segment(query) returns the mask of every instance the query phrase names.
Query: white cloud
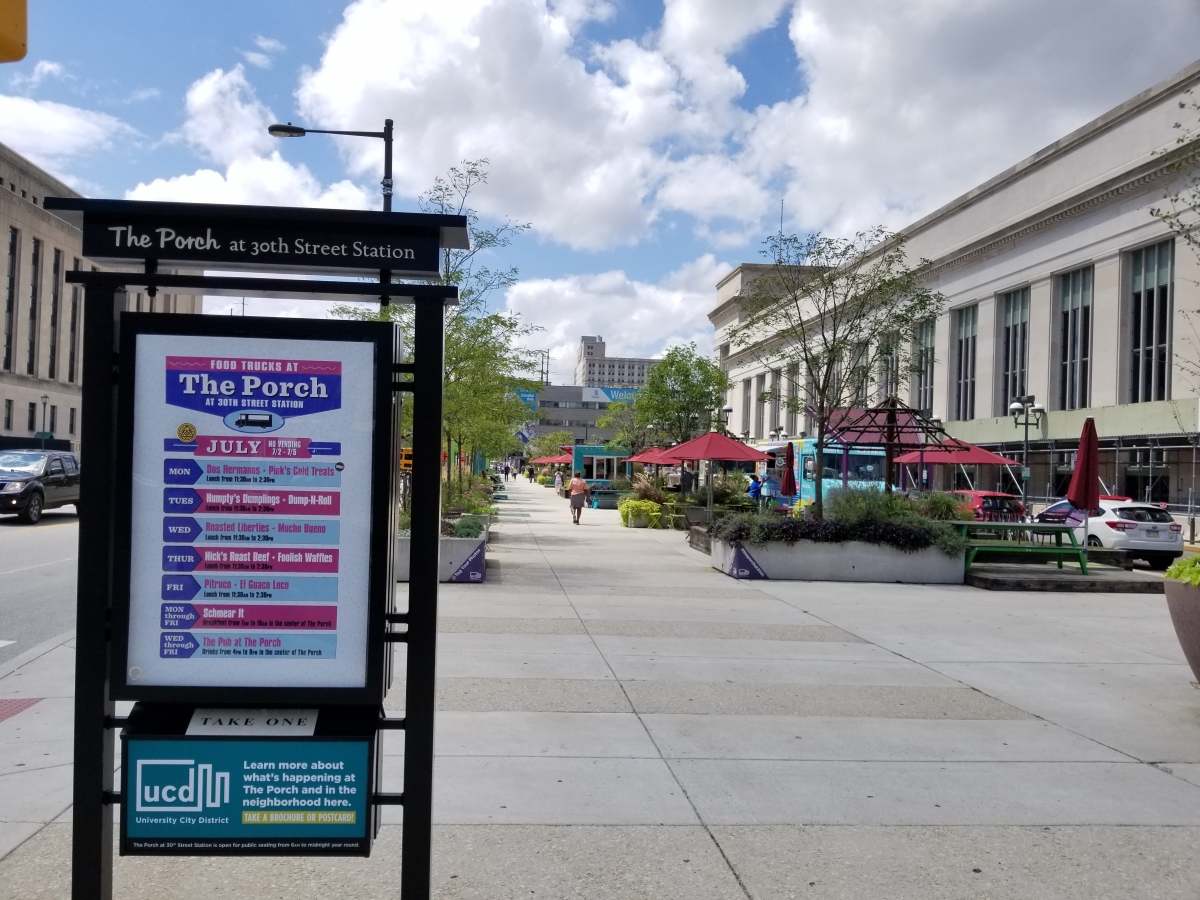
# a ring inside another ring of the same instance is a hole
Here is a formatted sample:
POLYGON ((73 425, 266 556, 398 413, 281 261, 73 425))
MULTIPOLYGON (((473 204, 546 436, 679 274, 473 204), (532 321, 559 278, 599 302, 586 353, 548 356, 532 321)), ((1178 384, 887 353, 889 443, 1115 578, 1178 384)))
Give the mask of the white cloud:
POLYGON ((506 308, 521 314, 524 321, 545 327, 530 339, 530 345, 551 351, 552 381, 561 384, 573 383, 574 362, 580 334, 600 334, 606 339, 608 355, 646 357, 659 355, 671 345, 695 341, 703 353, 711 350, 712 330, 707 318, 716 284, 730 269, 730 265, 707 254, 684 265, 655 284, 631 279, 625 272, 617 270, 594 274, 522 281, 506 291, 506 308))
POLYGON ((286 48, 284 44, 278 40, 260 35, 255 38, 254 44, 263 52, 277 54, 283 52, 286 48))
POLYGON ((279 154, 277 140, 268 135, 266 129, 275 119, 274 113, 257 99, 240 65, 229 71, 215 69, 192 84, 186 95, 187 116, 180 134, 197 152, 224 166, 223 172, 206 167, 191 173, 140 184, 126 192, 127 199, 345 208, 368 208, 374 202, 360 186, 346 179, 327 186, 322 184, 307 167, 292 165, 279 154))
POLYGON ((255 51, 243 51, 242 55, 245 60, 251 64, 259 68, 266 69, 270 68, 272 61, 270 55, 255 51))
POLYGON ((16 74, 11 77, 10 82, 15 89, 28 93, 33 91, 49 78, 61 79, 66 76, 65 67, 60 63, 47 60, 39 60, 35 65, 30 75, 16 74))
POLYGON ((107 114, 59 103, 14 96, 0 95, 0 141, 41 166, 65 178, 62 170, 69 160, 110 148, 115 138, 134 134, 134 130, 120 119, 107 114))

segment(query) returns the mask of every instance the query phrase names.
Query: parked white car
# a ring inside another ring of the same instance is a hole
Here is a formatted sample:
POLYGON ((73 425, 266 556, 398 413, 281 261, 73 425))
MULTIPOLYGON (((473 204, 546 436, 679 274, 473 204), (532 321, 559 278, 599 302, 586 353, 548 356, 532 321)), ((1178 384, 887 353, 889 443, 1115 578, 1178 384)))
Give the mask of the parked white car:
MULTIPOLYGON (((1170 513, 1158 506, 1130 501, 1113 501, 1101 500, 1099 514, 1088 517, 1087 528, 1087 541, 1090 546, 1126 550, 1130 557, 1145 560, 1154 569, 1164 569, 1183 554, 1182 526, 1174 521, 1170 513)), ((1061 501, 1048 507, 1035 517, 1035 521, 1079 523, 1075 532, 1076 540, 1082 542, 1084 538, 1083 516, 1066 501, 1061 501)))

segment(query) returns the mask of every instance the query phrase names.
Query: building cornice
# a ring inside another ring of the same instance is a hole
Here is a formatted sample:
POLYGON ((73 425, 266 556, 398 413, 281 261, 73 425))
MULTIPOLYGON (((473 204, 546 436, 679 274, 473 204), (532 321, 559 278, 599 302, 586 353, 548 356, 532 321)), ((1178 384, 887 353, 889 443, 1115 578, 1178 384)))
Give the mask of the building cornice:
POLYGON ((1200 159, 1200 142, 1194 142, 1163 154, 1053 205, 1028 216, 1002 229, 993 231, 984 237, 955 249, 932 261, 932 265, 924 273, 926 278, 934 278, 950 270, 967 264, 980 257, 991 255, 1035 233, 1070 218, 1085 214, 1120 199, 1126 195, 1178 175, 1183 164, 1200 159))

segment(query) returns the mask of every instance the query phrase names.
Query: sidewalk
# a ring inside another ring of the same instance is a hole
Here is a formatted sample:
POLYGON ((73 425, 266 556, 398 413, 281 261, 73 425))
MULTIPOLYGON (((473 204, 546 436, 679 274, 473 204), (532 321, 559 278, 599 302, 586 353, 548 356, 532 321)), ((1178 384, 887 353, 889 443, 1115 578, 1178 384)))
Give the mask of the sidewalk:
MULTIPOLYGON (((571 526, 566 502, 547 489, 518 480, 494 530, 485 585, 443 585, 440 623, 434 881, 438 898, 585 898, 591 900, 769 898, 1195 898, 1200 889, 1200 698, 1176 643, 1161 595, 1032 595, 947 587, 734 581, 718 573, 675 532, 622 529, 616 511, 584 511, 582 526, 571 526)), ((0 723, 0 837, 0 898, 68 897, 71 655, 66 641, 0 679, 0 700, 44 698, 0 723)), ((371 859, 117 859, 114 895, 121 898, 397 897, 400 809, 389 809, 371 859)), ((384 790, 402 790, 403 734, 387 735, 384 790)), ((402 710, 402 684, 387 705, 402 710)))

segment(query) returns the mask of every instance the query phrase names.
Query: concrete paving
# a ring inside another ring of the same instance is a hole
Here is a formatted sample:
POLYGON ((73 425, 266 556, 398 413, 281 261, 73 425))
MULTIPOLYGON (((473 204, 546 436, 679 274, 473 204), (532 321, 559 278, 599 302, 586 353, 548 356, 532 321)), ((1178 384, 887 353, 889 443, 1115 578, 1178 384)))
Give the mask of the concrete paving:
MULTIPOLYGON (((620 528, 617 512, 588 510, 573 527, 564 502, 547 489, 517 482, 494 533, 485 584, 442 586, 436 746, 434 894, 440 898, 565 898, 687 900, 761 898, 1197 898, 1200 888, 1200 698, 1173 634, 1161 595, 1029 594, 957 587, 732 581, 675 533, 620 528)), ((0 668, 0 716, 6 699, 36 701, 0 724, 0 898, 66 898, 69 882, 71 634, 64 634, 0 668)), ((389 807, 371 859, 117 859, 116 897, 397 897, 402 810, 389 807)), ((390 732, 385 738, 384 789, 401 790, 404 735, 390 732)), ((387 699, 389 710, 403 709, 403 683, 387 699)))

